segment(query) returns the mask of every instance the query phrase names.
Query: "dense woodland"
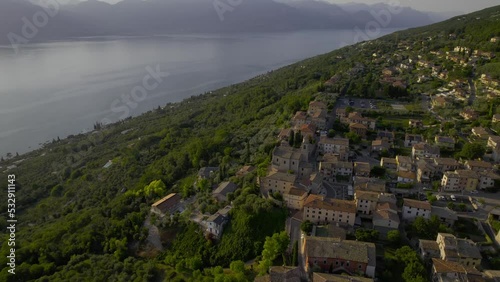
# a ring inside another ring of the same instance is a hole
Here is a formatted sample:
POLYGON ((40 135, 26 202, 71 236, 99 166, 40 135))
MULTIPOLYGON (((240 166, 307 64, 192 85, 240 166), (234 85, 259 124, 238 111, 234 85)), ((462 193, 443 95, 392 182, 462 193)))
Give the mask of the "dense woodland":
MULTIPOLYGON (((399 32, 368 43, 361 43, 303 61, 259 76, 251 80, 190 98, 180 103, 170 103, 135 118, 131 118, 106 126, 98 124, 96 131, 49 142, 41 149, 1 162, 0 166, 5 167, 17 161, 18 167, 8 173, 15 173, 17 178, 16 200, 18 221, 16 248, 16 276, 8 275, 6 267, 6 201, 0 202, 0 230, 1 234, 0 264, 4 267, 0 274, 0 281, 227 281, 247 281, 259 272, 245 269, 243 262, 257 258, 265 266, 281 256, 286 239, 279 234, 284 228, 287 211, 273 202, 260 197, 255 177, 265 174, 279 129, 285 126, 296 110, 305 109, 318 92, 327 91, 350 95, 412 101, 421 90, 417 88, 397 89, 380 85, 377 78, 382 66, 370 65, 373 52, 392 53, 401 40, 416 42, 430 36, 442 38, 429 44, 451 48, 457 43, 448 41, 448 33, 460 34, 469 45, 500 35, 500 20, 489 17, 493 12, 500 16, 500 7, 495 7, 466 17, 459 21, 454 19, 428 27, 399 32), (181 214, 161 224, 161 229, 170 236, 164 241, 165 251, 154 254, 143 251, 147 230, 144 226, 151 204, 168 193, 177 191, 186 199, 196 194, 197 202, 206 211, 213 212, 222 207, 210 200, 208 185, 193 185, 197 171, 204 166, 221 166, 217 180, 232 179, 241 187, 230 197, 234 202, 230 223, 219 242, 204 237, 197 226, 181 214), (256 166, 258 171, 241 179, 232 178, 237 170, 246 163, 256 166), (330 89, 324 89, 324 82, 336 74, 341 74, 339 82, 330 89), (365 66, 361 71, 348 75, 360 62, 365 66), (102 168, 110 159, 113 164, 108 168, 102 168)), ((500 73, 498 59, 480 66, 476 72, 486 71, 498 77, 500 73)), ((414 257, 405 257, 402 251, 395 257, 413 264, 414 257)), ((7 179, 6 174, 0 173, 0 179, 7 179)), ((6 181, 1 186, 6 190, 6 181)), ((475 46, 484 49, 491 47, 475 46)))

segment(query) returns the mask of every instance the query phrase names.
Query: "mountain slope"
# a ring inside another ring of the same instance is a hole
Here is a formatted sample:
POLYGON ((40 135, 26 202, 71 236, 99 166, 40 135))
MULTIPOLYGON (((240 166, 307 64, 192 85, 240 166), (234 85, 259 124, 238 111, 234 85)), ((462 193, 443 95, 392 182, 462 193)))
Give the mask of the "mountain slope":
MULTIPOLYGON (((339 6, 319 1, 304 1, 283 3, 267 0, 244 1, 234 6, 216 6, 216 2, 200 0, 177 0, 163 1, 159 0, 139 1, 131 0, 119 2, 113 5, 97 0, 88 0, 77 4, 60 6, 57 15, 49 18, 48 25, 41 27, 35 36, 28 41, 40 41, 83 36, 118 35, 148 35, 185 32, 199 33, 236 32, 264 32, 315 29, 364 27, 366 23, 375 20, 370 11, 360 8, 346 11, 339 6)), ((5 0, 0 3, 0 18, 2 22, 0 29, 0 43, 8 43, 7 33, 12 32, 22 36, 23 17, 31 21, 34 14, 44 10, 26 0, 5 0)), ((386 27, 413 27, 431 23, 430 18, 423 13, 406 8, 400 15, 394 15, 386 27)), ((388 8, 383 4, 370 6, 370 10, 378 13, 388 8)))

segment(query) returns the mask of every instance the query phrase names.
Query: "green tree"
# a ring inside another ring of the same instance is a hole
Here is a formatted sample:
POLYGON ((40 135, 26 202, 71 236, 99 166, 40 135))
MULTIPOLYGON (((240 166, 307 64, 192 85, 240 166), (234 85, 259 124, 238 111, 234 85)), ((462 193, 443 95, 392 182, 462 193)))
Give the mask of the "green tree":
POLYGON ((239 260, 231 262, 230 266, 230 270, 237 273, 244 273, 245 271, 245 265, 243 261, 239 260))
POLYGON ((390 243, 391 245, 395 246, 399 246, 401 243, 401 235, 399 231, 397 230, 392 230, 387 233, 387 239, 390 243))
POLYGON ((147 198, 152 199, 150 198, 160 197, 164 195, 166 191, 166 186, 163 182, 162 180, 155 180, 150 183, 150 184, 146 186, 136 194, 140 195, 144 195, 147 198))
POLYGON ((334 129, 330 129, 328 132, 328 137, 331 138, 335 137, 336 132, 335 131, 334 129))
POLYGON ((198 181, 196 185, 199 191, 204 192, 204 191, 208 191, 210 184, 208 179, 202 179, 198 181))
POLYGON ((466 204, 462 203, 461 202, 458 206, 458 208, 461 209, 459 210, 463 212, 467 211, 467 207, 466 204))
POLYGON ((295 134, 293 130, 290 130, 289 137, 288 141, 290 146, 294 146, 295 144, 295 134))
POLYGON ((375 177, 376 177, 380 178, 384 176, 386 172, 386 169, 383 167, 379 166, 375 166, 371 169, 370 174, 370 176, 375 177))
POLYGON ((296 148, 300 148, 302 144, 303 138, 303 137, 300 131, 299 131, 295 133, 294 142, 294 147, 296 148))
POLYGON ((297 266, 298 264, 298 241, 295 241, 292 249, 292 261, 291 265, 293 266, 297 266))
POLYGON ((355 144, 359 144, 361 141, 361 137, 357 134, 354 132, 349 132, 345 134, 345 138, 347 138, 349 139, 351 143, 355 144))
POLYGON ((272 263, 276 258, 276 257, 284 252, 289 244, 290 239, 286 231, 281 231, 283 232, 273 234, 272 238, 267 236, 264 244, 264 248, 262 252, 262 259, 259 263, 259 274, 263 275, 267 272, 272 263))
POLYGON ((313 227, 313 223, 311 221, 307 220, 306 220, 302 222, 300 228, 304 233, 309 234, 311 232, 312 232, 313 227))
POLYGON ((470 160, 479 158, 484 156, 486 149, 481 143, 466 143, 463 147, 459 154, 459 156, 470 160))
POLYGON ((372 229, 366 229, 360 228, 356 230, 355 234, 356 240, 361 241, 370 242, 374 242, 378 239, 379 235, 379 231, 372 229))

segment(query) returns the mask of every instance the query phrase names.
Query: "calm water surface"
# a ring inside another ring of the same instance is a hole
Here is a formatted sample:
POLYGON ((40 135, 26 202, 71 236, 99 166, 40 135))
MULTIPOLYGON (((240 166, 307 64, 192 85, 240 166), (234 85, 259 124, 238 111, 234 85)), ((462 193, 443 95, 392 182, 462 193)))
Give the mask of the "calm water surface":
MULTIPOLYGON (((284 33, 221 35, 177 35, 148 38, 110 38, 36 44, 24 46, 17 55, 9 48, 0 48, 0 155, 17 152, 22 153, 38 147, 42 143, 55 138, 90 130, 95 122, 105 118, 114 121, 124 117, 125 111, 118 109, 126 104, 120 102, 122 95, 130 94, 134 87, 142 85, 143 78, 148 74, 147 67, 155 69, 157 65, 161 71, 169 73, 155 89, 148 91, 147 98, 130 111, 130 115, 135 116, 169 102, 176 102, 188 97, 245 80, 270 70, 290 64, 302 59, 331 51, 353 41, 354 33, 350 30, 340 31, 308 31, 284 33)), ((394 31, 385 30, 380 36, 394 31)))

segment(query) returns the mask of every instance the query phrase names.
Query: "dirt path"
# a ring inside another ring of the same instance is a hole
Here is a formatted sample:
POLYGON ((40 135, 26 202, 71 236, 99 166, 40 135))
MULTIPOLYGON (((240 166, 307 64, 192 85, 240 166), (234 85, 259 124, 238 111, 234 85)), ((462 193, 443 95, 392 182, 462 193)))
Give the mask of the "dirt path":
POLYGON ((149 215, 144 224, 144 227, 148 228, 148 236, 146 240, 146 241, 159 251, 163 251, 163 247, 161 241, 159 232, 158 228, 154 225, 152 225, 150 221, 150 217, 149 215))

